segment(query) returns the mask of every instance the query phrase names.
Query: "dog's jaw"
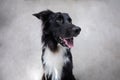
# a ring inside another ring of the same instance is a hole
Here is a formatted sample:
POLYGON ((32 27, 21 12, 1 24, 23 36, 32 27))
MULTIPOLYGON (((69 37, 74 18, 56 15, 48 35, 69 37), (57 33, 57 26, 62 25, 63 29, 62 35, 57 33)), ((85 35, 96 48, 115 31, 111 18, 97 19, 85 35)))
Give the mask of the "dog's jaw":
POLYGON ((69 48, 72 48, 74 46, 73 41, 73 37, 69 38, 61 38, 60 36, 61 41, 64 45, 65 46, 69 48))

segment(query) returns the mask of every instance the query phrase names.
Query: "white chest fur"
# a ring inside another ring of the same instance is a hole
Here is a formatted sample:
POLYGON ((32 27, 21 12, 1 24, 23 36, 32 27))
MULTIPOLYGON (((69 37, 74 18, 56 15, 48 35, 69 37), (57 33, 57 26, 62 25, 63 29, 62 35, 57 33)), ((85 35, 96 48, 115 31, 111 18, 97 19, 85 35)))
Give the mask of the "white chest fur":
POLYGON ((62 45, 58 45, 58 49, 59 48, 57 52, 54 53, 52 52, 51 51, 48 47, 46 47, 44 57, 43 55, 44 62, 42 63, 45 63, 45 68, 44 66, 45 72, 45 76, 47 73, 48 76, 52 75, 52 80, 60 80, 61 78, 62 69, 65 63, 69 61, 69 59, 66 55, 65 57, 66 49, 67 48, 60 46, 62 45))

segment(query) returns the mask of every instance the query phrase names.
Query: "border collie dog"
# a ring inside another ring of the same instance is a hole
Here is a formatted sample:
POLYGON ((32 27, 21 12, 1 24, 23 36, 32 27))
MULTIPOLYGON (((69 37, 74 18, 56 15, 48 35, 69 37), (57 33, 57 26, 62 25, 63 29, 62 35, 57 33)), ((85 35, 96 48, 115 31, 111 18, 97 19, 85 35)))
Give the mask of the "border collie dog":
POLYGON ((42 30, 42 40, 41 38, 43 45, 42 50, 42 54, 41 58, 44 72, 42 78, 42 80, 75 80, 75 76, 74 78, 73 73, 72 69, 73 69, 72 55, 70 50, 73 46, 73 37, 75 37, 80 33, 81 29, 81 28, 72 24, 72 20, 68 14, 67 13, 55 12, 48 10, 46 10, 41 12, 33 14, 33 15, 39 19, 41 19, 43 25, 42 30))

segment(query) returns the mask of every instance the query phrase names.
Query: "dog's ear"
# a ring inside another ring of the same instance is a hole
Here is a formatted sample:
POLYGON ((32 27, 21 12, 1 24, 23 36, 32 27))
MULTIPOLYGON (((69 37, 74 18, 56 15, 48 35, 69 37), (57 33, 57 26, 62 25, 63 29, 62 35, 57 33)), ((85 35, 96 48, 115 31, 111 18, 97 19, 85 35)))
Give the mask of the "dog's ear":
POLYGON ((42 20, 44 23, 47 19, 48 21, 49 16, 54 13, 55 12, 53 12, 49 10, 47 10, 37 13, 33 14, 33 16, 37 17, 37 18, 42 20))

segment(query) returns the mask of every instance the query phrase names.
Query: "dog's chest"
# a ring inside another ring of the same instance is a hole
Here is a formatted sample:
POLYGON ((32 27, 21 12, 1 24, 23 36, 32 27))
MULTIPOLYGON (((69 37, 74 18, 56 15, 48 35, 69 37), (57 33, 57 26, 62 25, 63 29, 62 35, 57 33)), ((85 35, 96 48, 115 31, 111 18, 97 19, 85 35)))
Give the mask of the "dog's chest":
POLYGON ((44 59, 43 62, 45 65, 44 67, 45 71, 45 75, 48 75, 48 77, 53 76, 51 77, 52 79, 53 80, 60 80, 61 79, 61 75, 64 64, 65 64, 70 61, 68 57, 64 55, 66 54, 66 48, 59 45, 58 48, 59 48, 57 52, 54 53, 50 51, 51 50, 47 47, 46 47, 43 58, 44 59))

